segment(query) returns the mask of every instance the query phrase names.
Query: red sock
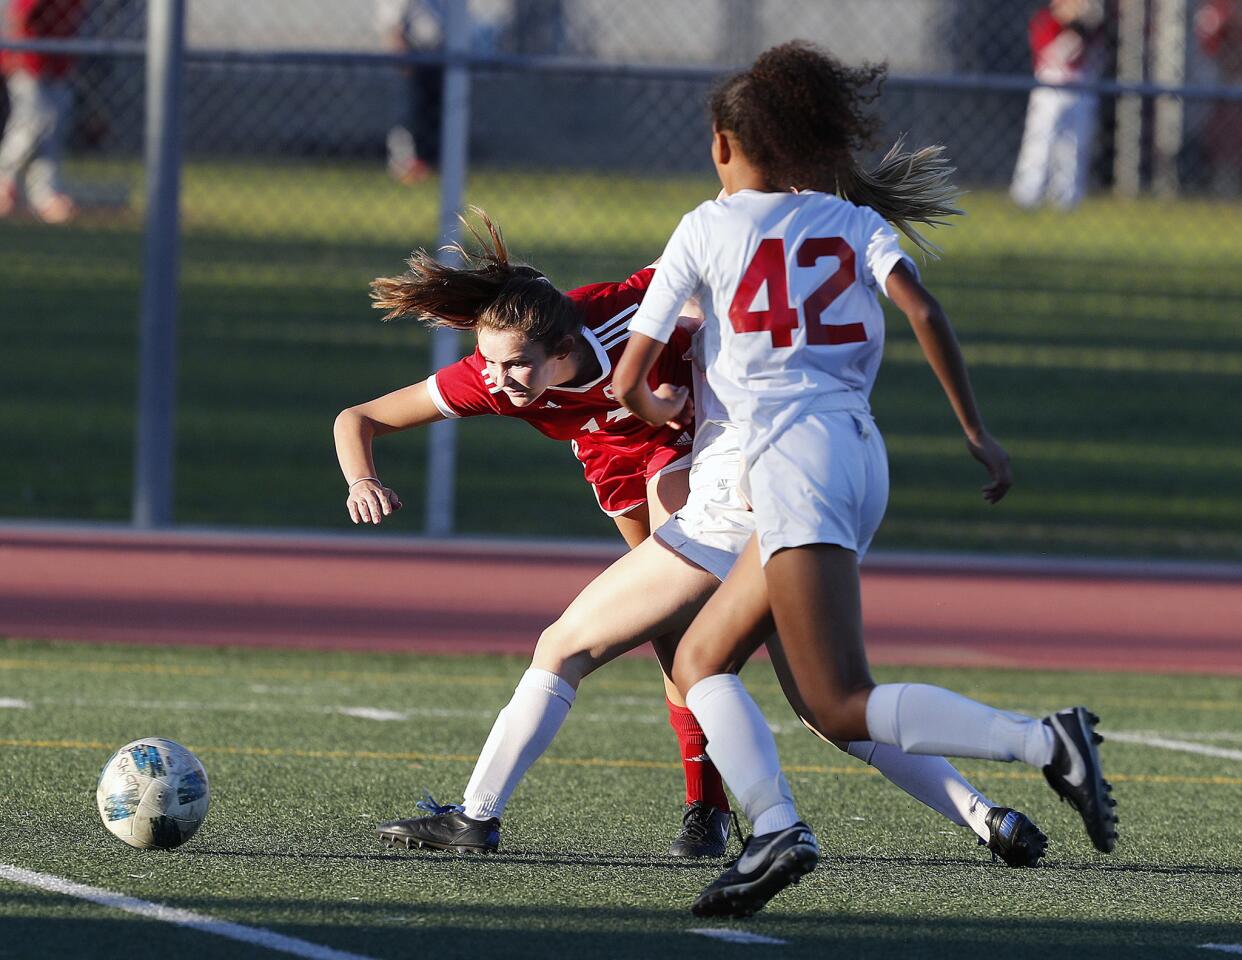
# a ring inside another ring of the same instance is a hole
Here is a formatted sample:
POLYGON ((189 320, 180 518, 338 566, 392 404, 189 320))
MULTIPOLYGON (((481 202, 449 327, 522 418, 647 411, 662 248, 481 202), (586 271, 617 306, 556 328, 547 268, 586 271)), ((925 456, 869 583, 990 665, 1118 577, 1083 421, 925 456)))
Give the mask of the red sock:
POLYGON ((685 776, 686 792, 686 803, 701 801, 722 810, 729 810, 729 804, 720 774, 706 754, 707 739, 698 722, 688 708, 676 705, 666 698, 670 724, 678 738, 685 776))

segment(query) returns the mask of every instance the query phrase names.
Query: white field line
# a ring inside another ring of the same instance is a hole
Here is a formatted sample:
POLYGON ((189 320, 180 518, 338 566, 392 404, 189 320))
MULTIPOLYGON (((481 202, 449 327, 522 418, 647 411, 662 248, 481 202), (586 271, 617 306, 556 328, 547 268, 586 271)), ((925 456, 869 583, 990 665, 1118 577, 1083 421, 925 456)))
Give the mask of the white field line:
POLYGON ((1242 944, 1202 944, 1199 948, 1235 954, 1242 954, 1242 944))
POLYGON ((1233 760, 1242 761, 1242 750, 1210 746, 1203 744, 1152 736, 1141 733, 1105 731, 1106 740, 1137 744, 1182 752, 1233 760))
POLYGON ((0 879, 92 902, 110 908, 237 941, 312 960, 371 960, 365 956, 338 950, 280 934, 262 928, 250 927, 214 918, 206 915, 126 896, 102 889, 72 882, 62 878, 0 863, 0 879))
POLYGON ((28 709, 32 706, 29 701, 15 698, 0 698, 0 709, 28 709))
POLYGON ((410 717, 407 713, 371 707, 337 707, 336 712, 343 715, 376 721, 404 721, 410 717))
POLYGON ((730 943, 760 945, 786 945, 788 941, 749 932, 729 929, 703 928, 691 928, 687 932, 730 943))
MULTIPOLYGON (((495 719, 498 710, 456 708, 416 707, 400 710, 393 710, 365 705, 306 705, 252 701, 221 701, 163 700, 112 698, 38 698, 32 701, 0 701, 0 708, 7 706, 30 708, 40 705, 96 708, 107 707, 194 712, 254 712, 333 714, 377 721, 401 721, 430 718, 437 719, 495 719)), ((580 712, 571 714, 586 722, 611 724, 630 723, 643 725, 664 724, 667 720, 657 701, 651 701, 649 712, 639 713, 620 711, 615 713, 597 712, 580 712)))

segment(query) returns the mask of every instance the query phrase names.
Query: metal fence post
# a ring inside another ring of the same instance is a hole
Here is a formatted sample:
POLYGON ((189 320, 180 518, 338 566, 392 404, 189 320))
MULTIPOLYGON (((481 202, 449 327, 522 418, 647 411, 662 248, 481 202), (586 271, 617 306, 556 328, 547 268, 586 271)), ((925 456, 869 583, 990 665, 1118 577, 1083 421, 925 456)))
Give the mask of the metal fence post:
POLYGON ((177 365, 176 352, 181 101, 184 48, 185 0, 149 0, 147 29, 145 148, 146 205, 145 240, 140 320, 139 379, 132 519, 134 526, 145 528, 165 526, 172 522, 174 423, 177 365))
MULTIPOLYGON (((1139 96, 1128 94, 1119 97, 1116 107, 1116 117, 1114 167, 1114 192, 1125 197, 1137 197, 1141 187, 1143 113, 1142 100, 1139 96)), ((1147 21, 1147 8, 1145 0, 1120 0, 1118 7, 1118 33, 1117 78, 1124 83, 1141 83, 1145 78, 1145 64, 1147 21)))
MULTIPOLYGON (((1186 0, 1155 0, 1152 11, 1153 25, 1152 78, 1155 83, 1178 86, 1185 82, 1187 51, 1187 28, 1189 17, 1186 0)), ((1184 102, 1177 96, 1160 96, 1155 101, 1153 138, 1154 154, 1152 179, 1154 191, 1160 196, 1173 197, 1179 193, 1180 185, 1179 160, 1184 138, 1184 102)))
MULTIPOLYGON (((460 58, 469 53, 471 32, 467 0, 450 0, 445 7, 444 36, 446 52, 452 57, 446 68, 443 98, 441 145, 439 246, 444 247, 458 239, 460 226, 458 217, 462 209, 467 174, 470 109, 470 69, 460 58)), ((425 530, 431 536, 447 536, 454 531, 457 432, 455 420, 444 420, 431 425, 428 443, 427 482, 425 530)), ((431 337, 432 370, 438 369, 460 359, 457 331, 437 327, 431 337)), ((454 254, 441 252, 441 260, 455 259, 454 254)))

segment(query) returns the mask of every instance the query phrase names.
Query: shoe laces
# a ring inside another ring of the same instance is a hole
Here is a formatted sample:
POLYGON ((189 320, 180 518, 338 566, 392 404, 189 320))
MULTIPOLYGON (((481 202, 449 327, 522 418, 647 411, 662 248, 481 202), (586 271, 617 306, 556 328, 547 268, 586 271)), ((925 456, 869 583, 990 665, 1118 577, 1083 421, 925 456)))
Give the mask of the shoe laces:
POLYGON ((416 809, 424 811, 432 815, 443 815, 453 813, 463 813, 465 809, 463 805, 457 804, 452 804, 444 805, 437 803, 429 791, 424 790, 424 799, 417 801, 415 805, 416 809))
POLYGON ((685 838, 697 842, 706 839, 711 825, 715 808, 700 801, 695 801, 688 806, 683 815, 683 824, 682 833, 685 838))

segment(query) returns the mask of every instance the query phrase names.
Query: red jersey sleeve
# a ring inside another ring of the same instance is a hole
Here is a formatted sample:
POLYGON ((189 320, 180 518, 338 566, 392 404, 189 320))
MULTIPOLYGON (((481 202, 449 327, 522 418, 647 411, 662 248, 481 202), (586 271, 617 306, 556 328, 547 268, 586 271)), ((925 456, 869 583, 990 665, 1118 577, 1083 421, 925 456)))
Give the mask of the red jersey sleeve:
POLYGON ((475 354, 439 370, 427 380, 428 390, 435 405, 444 416, 451 418, 466 417, 500 412, 500 408, 492 391, 490 382, 481 362, 475 354))

